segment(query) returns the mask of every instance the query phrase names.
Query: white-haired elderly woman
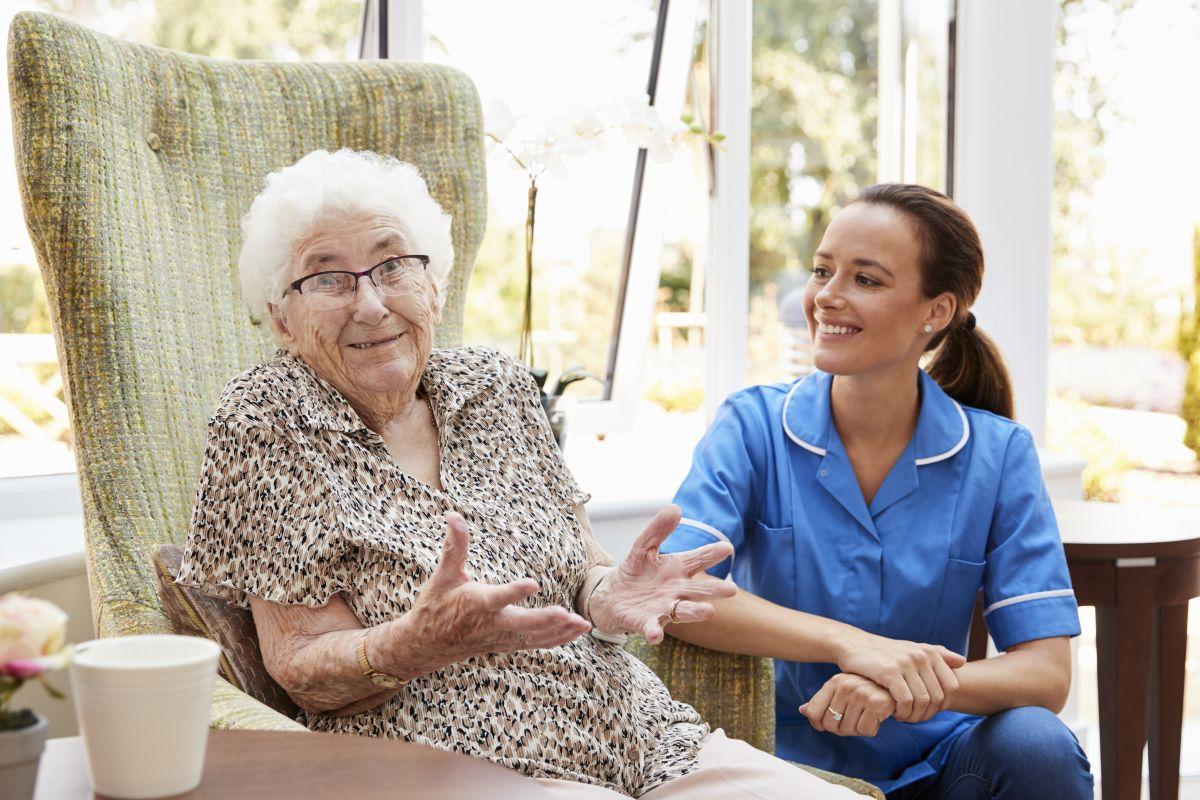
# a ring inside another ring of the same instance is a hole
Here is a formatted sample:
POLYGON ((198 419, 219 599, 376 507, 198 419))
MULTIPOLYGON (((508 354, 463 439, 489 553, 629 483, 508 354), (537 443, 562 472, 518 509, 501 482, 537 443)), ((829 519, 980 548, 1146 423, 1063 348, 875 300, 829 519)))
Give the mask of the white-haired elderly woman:
POLYGON ((253 367, 227 384, 213 418, 179 581, 252 611, 267 669, 302 709, 299 719, 313 730, 398 738, 485 758, 535 777, 560 797, 834 797, 849 793, 706 726, 691 707, 673 700, 654 674, 611 639, 633 631, 660 642, 664 623, 706 620, 714 612, 707 600, 733 594, 733 585, 706 577, 703 570, 730 555, 723 542, 677 555, 657 555, 658 545, 678 524, 674 506, 656 516, 623 563, 615 567, 592 537, 581 493, 556 448, 528 369, 500 352, 480 347, 431 349, 453 255, 449 222, 415 169, 394 159, 344 150, 314 152, 270 175, 245 218, 239 277, 251 310, 268 319, 281 347, 272 361, 253 367))

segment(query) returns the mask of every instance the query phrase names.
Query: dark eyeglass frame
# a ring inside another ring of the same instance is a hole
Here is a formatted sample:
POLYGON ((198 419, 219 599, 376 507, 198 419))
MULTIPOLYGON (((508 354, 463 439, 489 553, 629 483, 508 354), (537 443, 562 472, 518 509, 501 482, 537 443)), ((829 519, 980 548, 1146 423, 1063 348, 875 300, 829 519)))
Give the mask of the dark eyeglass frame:
POLYGON ((416 259, 421 262, 423 270, 427 270, 430 262, 430 257, 426 255, 412 254, 390 256, 377 264, 363 271, 333 270, 314 273, 302 277, 290 283, 282 296, 286 296, 291 290, 303 295, 301 284, 308 280, 322 275, 335 274, 346 274, 355 277, 355 292, 357 291, 358 281, 365 276, 370 276, 371 283, 377 290, 379 286, 375 281, 372 273, 380 267, 390 262, 402 259, 416 259))

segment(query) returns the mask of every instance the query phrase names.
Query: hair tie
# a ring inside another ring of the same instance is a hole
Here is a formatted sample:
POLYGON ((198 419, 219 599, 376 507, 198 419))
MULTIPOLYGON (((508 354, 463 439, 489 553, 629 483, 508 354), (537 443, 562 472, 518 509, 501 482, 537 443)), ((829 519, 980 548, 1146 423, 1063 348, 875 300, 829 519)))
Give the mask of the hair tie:
POLYGON ((967 331, 973 331, 976 326, 976 318, 972 311, 968 313, 962 324, 963 329, 967 331))

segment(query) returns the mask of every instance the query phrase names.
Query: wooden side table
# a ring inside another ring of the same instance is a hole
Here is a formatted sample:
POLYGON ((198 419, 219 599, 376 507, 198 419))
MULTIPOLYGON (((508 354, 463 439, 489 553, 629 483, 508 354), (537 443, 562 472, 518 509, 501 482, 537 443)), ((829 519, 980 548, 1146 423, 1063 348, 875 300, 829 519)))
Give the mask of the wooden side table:
MULTIPOLYGON (((550 792, 533 780, 484 760, 401 741, 322 733, 210 730, 201 786, 172 800, 266 800, 302 798, 342 800, 416 798, 423 800, 459 800, 463 798, 502 798, 506 800, 533 800, 550 797, 550 792)), ((35 800, 78 800, 98 798, 90 789, 81 737, 49 740, 41 761, 35 800)))
MULTIPOLYGON (((1078 604, 1096 608, 1102 791, 1103 800, 1141 800, 1142 751, 1148 738, 1151 800, 1178 800, 1188 609, 1188 601, 1200 595, 1200 510, 1143 505, 1110 504, 1073 501, 1054 505, 1078 604)), ((973 624, 969 657, 973 660, 986 653, 986 632, 982 625, 973 624)), ((981 607, 976 611, 976 622, 982 622, 981 607)))

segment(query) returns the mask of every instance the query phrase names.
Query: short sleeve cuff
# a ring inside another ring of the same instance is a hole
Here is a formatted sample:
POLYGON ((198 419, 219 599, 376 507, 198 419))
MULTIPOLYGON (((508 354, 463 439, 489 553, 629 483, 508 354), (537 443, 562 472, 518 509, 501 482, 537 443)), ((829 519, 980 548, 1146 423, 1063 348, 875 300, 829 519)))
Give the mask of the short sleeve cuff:
POLYGON ((1033 640, 1061 636, 1073 637, 1080 634, 1080 626, 1075 595, 1069 590, 1054 590, 1070 592, 1066 594, 1041 593, 999 601, 985 610, 985 623, 998 650, 1005 651, 1014 645, 1033 640))
MULTIPOLYGON (((684 518, 677 529, 660 545, 660 552, 666 554, 688 551, 720 541, 730 542, 729 538, 713 527, 701 522, 684 518)), ((728 575, 732 564, 733 556, 707 570, 710 575, 722 579, 728 575)))

